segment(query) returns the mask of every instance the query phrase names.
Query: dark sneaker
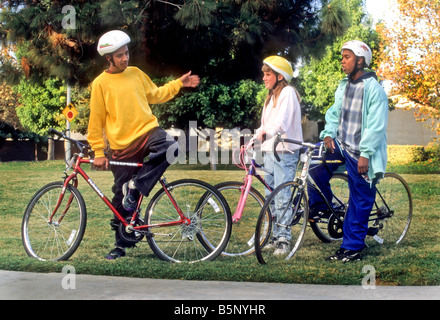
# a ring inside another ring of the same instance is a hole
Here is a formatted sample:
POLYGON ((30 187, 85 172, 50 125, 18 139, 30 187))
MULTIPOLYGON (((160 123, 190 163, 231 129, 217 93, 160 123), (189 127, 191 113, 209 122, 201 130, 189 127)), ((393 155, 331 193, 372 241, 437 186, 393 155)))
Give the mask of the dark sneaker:
POLYGON ((126 254, 125 250, 121 248, 117 247, 115 248, 109 252, 109 253, 106 257, 107 260, 114 260, 120 257, 124 257, 126 254))
POLYGON ((331 215, 332 211, 328 209, 324 210, 310 209, 309 215, 309 219, 313 220, 328 219, 331 215))
POLYGON ((123 208, 128 211, 132 212, 136 209, 139 197, 139 191, 135 188, 133 180, 131 180, 123 184, 122 190, 124 197, 122 201, 123 208))
POLYGON ((350 250, 340 248, 335 254, 325 259, 328 261, 331 261, 336 260, 344 262, 353 261, 357 261, 361 260, 361 257, 360 252, 362 251, 350 250))

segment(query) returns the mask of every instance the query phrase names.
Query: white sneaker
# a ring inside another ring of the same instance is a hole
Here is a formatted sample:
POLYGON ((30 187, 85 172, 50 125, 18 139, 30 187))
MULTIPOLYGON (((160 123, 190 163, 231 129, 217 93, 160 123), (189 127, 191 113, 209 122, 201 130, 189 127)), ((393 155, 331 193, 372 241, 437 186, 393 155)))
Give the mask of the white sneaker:
POLYGON ((274 237, 269 240, 269 241, 263 248, 264 251, 272 251, 276 250, 278 241, 277 242, 277 238, 274 237))
POLYGON ((276 250, 274 251, 274 255, 276 256, 287 255, 290 251, 290 244, 288 240, 284 237, 280 237, 276 245, 276 250))

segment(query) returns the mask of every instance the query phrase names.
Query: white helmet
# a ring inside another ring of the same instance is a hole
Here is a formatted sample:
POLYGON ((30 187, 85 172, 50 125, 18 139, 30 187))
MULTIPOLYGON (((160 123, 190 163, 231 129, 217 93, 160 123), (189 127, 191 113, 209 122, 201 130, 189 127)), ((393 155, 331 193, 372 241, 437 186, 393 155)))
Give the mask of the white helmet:
POLYGON ((101 56, 112 53, 130 42, 130 38, 127 34, 122 31, 117 30, 113 30, 108 32, 101 36, 99 40, 97 50, 101 56))
POLYGON ((371 50, 368 45, 361 41, 357 40, 353 40, 347 42, 343 44, 341 51, 345 49, 352 50, 355 55, 360 57, 364 57, 366 65, 369 66, 371 62, 372 58, 372 54, 371 50))

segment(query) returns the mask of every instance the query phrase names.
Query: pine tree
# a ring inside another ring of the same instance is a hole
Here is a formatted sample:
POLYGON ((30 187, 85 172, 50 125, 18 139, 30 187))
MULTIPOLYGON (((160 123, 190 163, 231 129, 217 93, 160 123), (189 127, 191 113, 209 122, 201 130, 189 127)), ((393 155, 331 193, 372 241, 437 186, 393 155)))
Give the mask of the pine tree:
MULTIPOLYGON (((199 102, 187 107, 188 114, 182 114, 182 108, 172 109, 175 113, 163 115, 161 120, 183 125, 187 122, 185 116, 195 116, 190 106, 202 112, 200 122, 207 126, 253 125, 255 109, 249 107, 254 101, 248 98, 244 104, 240 102, 244 95, 240 93, 246 86, 244 80, 261 80, 261 61, 268 55, 281 54, 295 64, 300 58, 305 59, 320 52, 326 43, 346 29, 347 14, 342 0, 304 0, 148 0, 132 1, 110 0, 99 1, 93 0, 44 0, 40 1, 32 0, 22 1, 11 0, 0 2, 0 41, 17 44, 18 49, 16 54, 21 66, 21 72, 41 85, 50 79, 58 79, 60 86, 68 83, 83 87, 88 86, 95 77, 107 67, 107 61, 96 52, 96 46, 100 36, 110 30, 119 29, 128 33, 132 40, 130 44, 130 63, 139 67, 152 77, 179 76, 190 69, 205 80, 207 90, 216 89, 211 101, 206 102, 206 96, 196 95, 189 97, 182 96, 182 102, 200 97, 199 102), (223 88, 228 88, 232 96, 226 102, 223 88), (217 96, 225 101, 215 100, 217 96)), ((57 121, 60 107, 54 101, 52 106, 42 106, 41 113, 45 107, 51 115, 43 125, 31 117, 26 117, 26 127, 35 132, 43 132, 53 121, 57 121)), ((5 66, 0 64, 0 77, 5 74, 5 66)), ((25 120, 25 112, 20 115, 25 120)))
POLYGON ((190 69, 204 76, 214 76, 223 82, 234 81, 245 78, 257 79, 260 75, 261 59, 270 54, 283 54, 293 62, 316 51, 317 46, 328 41, 329 36, 343 31, 346 26, 347 15, 342 5, 334 6, 328 11, 328 0, 152 0, 130 1, 109 0, 99 1, 43 0, 13 1, 1 1, 1 16, 0 37, 19 44, 26 48, 26 54, 20 58, 28 76, 42 74, 59 78, 72 83, 87 85, 102 69, 106 63, 104 59, 99 59, 95 46, 101 34, 112 29, 123 29, 133 38, 130 46, 132 62, 156 76, 175 75, 190 69))

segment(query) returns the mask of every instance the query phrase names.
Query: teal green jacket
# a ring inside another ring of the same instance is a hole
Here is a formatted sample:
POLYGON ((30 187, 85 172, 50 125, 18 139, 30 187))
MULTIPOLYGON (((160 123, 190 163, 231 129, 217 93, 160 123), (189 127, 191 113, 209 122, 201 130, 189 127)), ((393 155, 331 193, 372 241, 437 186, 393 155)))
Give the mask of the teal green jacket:
MULTIPOLYGON (((387 136, 388 110, 388 99, 383 87, 377 82, 375 73, 371 73, 371 77, 367 77, 363 80, 364 84, 363 112, 362 117, 362 128, 360 146, 361 156, 369 159, 369 168, 368 175, 371 180, 374 178, 381 178, 385 172, 387 163, 387 136)), ((328 136, 333 139, 337 137, 337 133, 344 95, 348 81, 348 77, 342 80, 335 94, 335 103, 327 111, 325 117, 326 123, 324 129, 320 134, 320 138, 323 139, 328 136)))

